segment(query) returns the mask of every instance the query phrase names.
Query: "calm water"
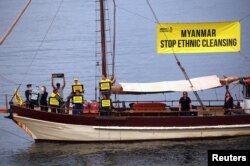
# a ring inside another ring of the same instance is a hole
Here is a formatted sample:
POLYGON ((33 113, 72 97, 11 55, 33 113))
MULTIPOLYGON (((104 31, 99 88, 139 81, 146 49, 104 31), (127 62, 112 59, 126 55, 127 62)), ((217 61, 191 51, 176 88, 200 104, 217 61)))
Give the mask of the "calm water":
MULTIPOLYGON (((65 96, 70 92, 70 86, 73 81, 73 77, 78 77, 85 87, 85 98, 94 100, 95 78, 95 66, 96 62, 95 53, 96 43, 95 0, 33 0, 28 9, 5 42, 0 47, 0 107, 4 107, 6 94, 9 100, 18 84, 22 84, 20 91, 23 95, 26 83, 47 86, 49 93, 51 92, 51 73, 65 73, 67 82, 65 96)), ((182 142, 166 141, 156 142, 121 144, 83 144, 79 145, 59 144, 50 144, 46 143, 36 144, 20 129, 1 115, 0 120, 0 165, 67 165, 71 164, 76 165, 157 165, 206 165, 207 149, 249 149, 249 137, 215 140, 186 141, 182 142)), ((249 0, 188 0, 155 0, 150 2, 160 22, 213 22, 241 20, 241 53, 183 54, 178 56, 190 77, 196 77, 215 74, 221 77, 225 76, 245 76, 250 75, 250 47, 250 23, 249 0)), ((118 82, 146 82, 184 79, 183 75, 177 66, 173 55, 157 55, 155 45, 155 32, 156 26, 154 18, 145 0, 127 1, 117 0, 117 19, 116 76, 118 82)), ((26 2, 15 0, 0 0, 0 37, 4 34, 9 26, 26 2)), ((199 92, 202 99, 223 99, 224 93, 224 88, 199 92)), ((179 98, 179 93, 154 95, 153 98, 174 100, 179 98)), ((241 99, 241 88, 233 85, 230 89, 235 97, 241 99)), ((135 99, 146 99, 152 96, 128 96, 119 98, 128 100, 135 99)), ((109 5, 113 6, 110 0, 109 5)))
POLYGON ((0 148, 1 148, 0 155, 1 165, 45 165, 43 166, 52 165, 76 165, 103 166, 124 165, 134 166, 143 165, 147 166, 158 165, 170 165, 168 166, 185 165, 199 166, 207 165, 207 149, 221 149, 225 150, 234 149, 243 149, 250 150, 250 137, 243 137, 211 140, 179 141, 159 141, 151 142, 129 143, 101 143, 97 144, 91 143, 85 144, 39 143, 35 143, 9 120, 5 119, 0 115, 0 143, 1 141, 0 148))

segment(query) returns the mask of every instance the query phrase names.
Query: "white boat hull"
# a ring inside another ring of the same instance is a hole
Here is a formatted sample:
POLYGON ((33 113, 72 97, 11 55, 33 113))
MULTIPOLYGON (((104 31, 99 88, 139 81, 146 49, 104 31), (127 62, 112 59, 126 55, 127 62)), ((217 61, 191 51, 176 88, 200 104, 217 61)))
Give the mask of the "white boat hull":
POLYGON ((195 138, 224 137, 250 135, 250 124, 238 125, 231 125, 209 126, 182 127, 133 127, 105 126, 98 126, 76 125, 69 124, 57 123, 46 121, 23 117, 14 114, 13 117, 17 124, 23 128, 34 140, 59 141, 77 141, 81 142, 98 141, 126 141, 149 140, 161 140, 172 139, 195 138))

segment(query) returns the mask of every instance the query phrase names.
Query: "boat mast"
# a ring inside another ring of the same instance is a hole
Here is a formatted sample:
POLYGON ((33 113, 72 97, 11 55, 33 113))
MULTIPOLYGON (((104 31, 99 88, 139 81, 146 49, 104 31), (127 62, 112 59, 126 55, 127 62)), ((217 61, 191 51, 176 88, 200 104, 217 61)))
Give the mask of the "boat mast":
POLYGON ((106 40, 105 25, 105 7, 104 2, 106 0, 99 0, 100 4, 100 22, 101 38, 101 45, 102 67, 102 76, 103 74, 106 78, 107 77, 106 62, 106 40))

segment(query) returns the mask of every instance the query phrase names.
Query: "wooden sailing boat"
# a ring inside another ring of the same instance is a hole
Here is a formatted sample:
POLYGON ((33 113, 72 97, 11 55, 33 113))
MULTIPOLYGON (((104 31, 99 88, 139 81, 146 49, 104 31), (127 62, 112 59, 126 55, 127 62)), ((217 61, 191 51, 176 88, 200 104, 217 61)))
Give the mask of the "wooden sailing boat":
MULTIPOLYGON (((250 114, 248 114, 250 106, 250 90, 249 78, 232 78, 220 79, 216 76, 209 76, 190 80, 193 84, 192 90, 190 88, 189 81, 182 81, 164 82, 140 84, 132 84, 124 83, 118 86, 112 86, 112 92, 118 94, 128 94, 155 93, 179 91, 188 91, 195 90, 195 91, 223 86, 235 81, 241 81, 244 88, 244 107, 234 110, 232 115, 224 115, 224 111, 223 106, 212 107, 208 107, 204 110, 198 108, 192 111, 192 116, 180 116, 179 111, 174 108, 167 109, 165 103, 154 102, 146 103, 134 102, 130 108, 114 106, 110 111, 112 113, 108 116, 102 116, 99 112, 91 113, 91 112, 80 115, 61 114, 49 112, 45 112, 20 106, 16 104, 11 104, 10 113, 11 117, 15 123, 25 130, 35 141, 65 141, 69 142, 112 141, 128 141, 151 140, 179 139, 194 138, 202 138, 250 135, 250 114), (169 88, 170 87, 177 87, 176 84, 182 84, 181 89, 169 88), (204 82, 205 84, 200 85, 199 82, 204 82)), ((107 76, 106 65, 105 16, 104 13, 105 9, 104 0, 99 0, 101 25, 102 75, 107 76)))

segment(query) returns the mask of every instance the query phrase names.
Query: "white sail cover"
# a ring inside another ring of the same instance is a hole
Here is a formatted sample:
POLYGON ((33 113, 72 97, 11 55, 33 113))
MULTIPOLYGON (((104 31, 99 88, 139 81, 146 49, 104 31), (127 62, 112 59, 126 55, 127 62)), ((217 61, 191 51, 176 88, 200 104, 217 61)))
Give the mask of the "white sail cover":
POLYGON ((167 81, 148 83, 120 83, 122 87, 124 92, 144 93, 151 93, 170 92, 189 91, 197 91, 209 89, 218 87, 222 86, 220 82, 220 80, 216 75, 199 77, 191 79, 190 80, 193 86, 192 88, 188 80, 167 81))

